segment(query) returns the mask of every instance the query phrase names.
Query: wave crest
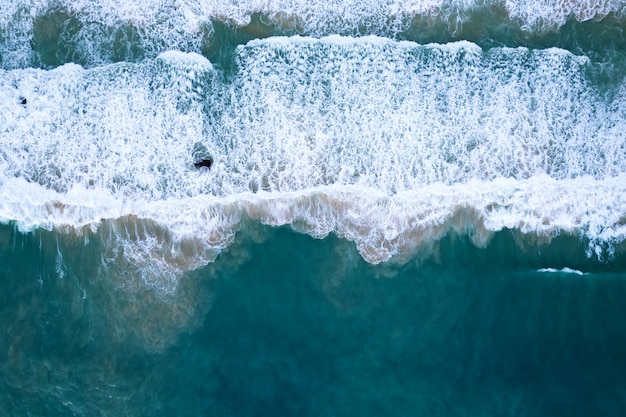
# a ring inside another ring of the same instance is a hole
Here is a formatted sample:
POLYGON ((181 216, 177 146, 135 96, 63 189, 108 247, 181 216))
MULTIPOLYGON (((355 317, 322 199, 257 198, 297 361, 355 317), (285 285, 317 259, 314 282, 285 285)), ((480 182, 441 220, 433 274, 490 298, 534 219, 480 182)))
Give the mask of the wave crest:
MULTIPOLYGON (((0 67, 10 69, 30 67, 52 67, 72 62, 91 67, 119 61, 135 62, 156 57, 160 53, 173 49, 213 56, 233 47, 227 42, 244 43, 251 39, 280 35, 303 35, 321 37, 336 34, 347 36, 375 35, 389 38, 441 43, 464 39, 488 44, 527 45, 556 45, 549 34, 569 23, 610 18, 605 24, 615 29, 611 32, 618 37, 624 21, 626 7, 621 1, 581 0, 540 0, 511 1, 443 0, 387 1, 338 0, 319 2, 288 0, 273 2, 244 1, 238 2, 206 2, 197 0, 150 2, 144 0, 125 3, 65 0, 5 0, 0 5, 0 67)), ((607 40, 603 34, 581 27, 570 49, 576 50, 586 43, 587 38, 597 38, 601 45, 607 40)))
POLYGON ((251 221, 273 226, 289 225, 295 230, 321 239, 331 233, 354 242, 363 258, 371 263, 405 259, 420 253, 427 255, 437 241, 450 233, 468 235, 477 246, 485 246, 495 232, 508 229, 517 230, 535 242, 541 237, 546 244, 553 237, 563 233, 578 236, 589 241, 588 254, 600 257, 610 253, 614 245, 626 241, 626 175, 605 180, 596 180, 589 177, 558 181, 542 175, 525 180, 502 179, 490 182, 474 182, 449 186, 437 184, 390 196, 379 191, 360 187, 329 187, 294 193, 245 193, 222 198, 202 196, 181 200, 136 203, 132 206, 117 201, 117 213, 114 217, 109 205, 87 223, 83 213, 70 201, 62 202, 64 196, 58 195, 53 203, 44 199, 32 206, 1 203, 0 210, 3 219, 27 218, 31 227, 49 227, 76 236, 86 233, 97 233, 105 248, 103 259, 106 263, 133 265, 141 274, 145 283, 165 288, 176 283, 176 277, 181 273, 201 267, 211 262, 232 243, 237 233, 245 233, 251 221))

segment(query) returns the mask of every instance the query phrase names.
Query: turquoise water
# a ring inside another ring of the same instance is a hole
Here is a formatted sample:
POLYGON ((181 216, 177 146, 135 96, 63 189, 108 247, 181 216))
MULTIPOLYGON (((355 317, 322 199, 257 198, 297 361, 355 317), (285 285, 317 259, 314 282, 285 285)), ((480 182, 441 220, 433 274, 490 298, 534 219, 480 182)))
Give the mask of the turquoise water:
POLYGON ((0 414, 11 416, 367 416, 620 416, 626 408, 626 325, 623 312, 626 299, 626 10, 624 2, 442 1, 369 3, 365 0, 320 2, 288 0, 269 4, 190 1, 142 3, 0 1, 0 329, 0 414), (193 167, 202 158, 214 161, 210 169, 193 167))
POLYGON ((477 249, 463 237, 449 237, 439 242, 438 259, 410 262, 402 266, 372 266, 363 261, 351 243, 332 237, 319 241, 283 228, 260 230, 263 242, 237 241, 215 263, 182 277, 176 293, 164 299, 146 288, 130 291, 108 274, 97 271, 100 244, 61 247, 64 261, 60 266, 52 233, 24 235, 4 226, 7 244, 2 255, 2 302, 3 350, 2 408, 7 415, 417 415, 619 415, 626 404, 623 353, 625 339, 622 309, 626 294, 623 257, 613 263, 585 262, 583 253, 576 253, 579 241, 560 238, 540 252, 534 247, 521 252, 510 233, 500 232, 487 249, 477 249), (588 267, 592 272, 581 275, 570 272, 537 272, 544 265, 588 267))

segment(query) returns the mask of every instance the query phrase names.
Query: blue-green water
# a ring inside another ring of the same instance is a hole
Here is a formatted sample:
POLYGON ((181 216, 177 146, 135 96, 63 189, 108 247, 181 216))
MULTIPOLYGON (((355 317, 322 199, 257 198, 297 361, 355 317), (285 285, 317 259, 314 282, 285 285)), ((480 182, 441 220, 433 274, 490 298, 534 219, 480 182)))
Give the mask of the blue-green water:
POLYGON ((562 238, 540 252, 532 247, 522 252, 509 233, 501 232, 487 249, 476 249, 465 238, 449 237, 440 242, 438 260, 411 261, 403 266, 369 265, 361 259, 351 243, 333 237, 318 241, 286 229, 265 229, 263 243, 237 242, 213 264, 182 277, 176 293, 163 300, 146 288, 130 293, 108 275, 94 270, 101 249, 96 241, 85 247, 61 247, 67 257, 60 267, 52 233, 22 235, 4 227, 9 247, 3 248, 2 339, 2 409, 8 415, 424 415, 619 415, 626 405, 623 350, 626 337, 622 310, 626 295, 623 257, 611 265, 582 261, 584 254, 576 252, 577 242, 562 238), (593 273, 537 272, 545 264, 587 266, 593 273))
POLYGON ((0 416, 621 416, 626 408, 626 11, 624 2, 430 1, 408 3, 355 1, 247 3, 167 1, 158 4, 55 1, 0 1, 0 416), (214 161, 210 169, 193 167, 202 158, 214 161))

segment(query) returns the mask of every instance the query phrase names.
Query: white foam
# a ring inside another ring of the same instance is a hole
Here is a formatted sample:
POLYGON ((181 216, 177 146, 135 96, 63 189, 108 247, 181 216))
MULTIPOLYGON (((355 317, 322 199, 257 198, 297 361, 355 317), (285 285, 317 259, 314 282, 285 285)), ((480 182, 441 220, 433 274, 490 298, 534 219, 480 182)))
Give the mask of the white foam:
MULTIPOLYGON (((486 54, 470 43, 419 46, 410 42, 393 42, 372 36, 346 42, 345 38, 331 37, 319 41, 303 38, 275 39, 254 42, 238 49, 240 72, 236 89, 238 95, 226 117, 224 136, 247 138, 229 151, 231 161, 247 161, 242 185, 252 178, 258 187, 273 191, 294 189, 331 183, 356 183, 391 192, 399 192, 438 182, 449 184, 475 179, 491 180, 500 177, 527 178, 539 173, 546 173, 555 178, 572 178, 584 174, 598 178, 623 172, 626 162, 619 150, 624 144, 624 135, 613 131, 614 124, 623 125, 623 109, 616 115, 609 112, 583 76, 589 61, 557 49, 531 52, 525 49, 495 49, 486 54), (276 161, 272 168, 262 161, 276 161)), ((238 176, 236 170, 227 169, 231 181, 238 176)))
MULTIPOLYGON (((76 65, 68 64, 53 71, 25 70, 4 73, 1 80, 3 105, 0 111, 5 121, 0 136, 3 144, 1 168, 8 178, 18 176, 64 193, 77 186, 102 188, 114 195, 139 198, 168 197, 170 189, 185 194, 180 184, 170 186, 169 180, 188 177, 189 151, 195 142, 202 140, 205 121, 202 115, 204 89, 211 89, 210 79, 214 74, 210 63, 198 55, 186 55, 187 60, 173 59, 174 54, 167 54, 146 65, 117 64, 105 68, 86 71, 76 65), (20 97, 26 98, 27 105, 20 104, 20 97)), ((194 185, 189 182, 182 187, 194 185)))
MULTIPOLYGON (((553 30, 571 18, 581 21, 601 18, 611 13, 623 16, 626 6, 621 0, 526 0, 522 1, 442 0, 385 1, 343 0, 320 1, 300 0, 281 0, 269 2, 256 0, 235 1, 166 0, 156 2, 145 0, 122 2, 82 0, 0 0, 0 34, 5 38, 2 45, 2 66, 7 69, 41 65, 40 58, 31 48, 36 18, 49 14, 54 10, 61 11, 77 21, 78 31, 66 40, 76 47, 76 51, 64 60, 79 59, 90 67, 113 61, 111 49, 119 49, 121 45, 113 46, 123 33, 134 35, 141 51, 140 57, 130 54, 128 58, 140 59, 144 55, 151 59, 165 50, 176 49, 192 52, 200 52, 204 41, 203 37, 211 32, 213 19, 240 26, 248 25, 256 12, 266 16, 267 24, 283 30, 319 37, 337 33, 348 35, 370 34, 391 37, 410 29, 415 17, 434 18, 449 25, 453 35, 470 18, 474 9, 495 7, 504 9, 511 19, 529 30, 553 30)), ((54 27, 39 28, 54 34, 54 27)))
MULTIPOLYGON (((152 58, 162 52, 172 49, 200 52, 203 40, 202 25, 208 17, 208 11, 191 2, 177 1, 147 1, 115 2, 80 0, 0 0, 0 33, 5 39, 0 46, 0 52, 2 56, 2 67, 7 69, 46 65, 38 54, 32 50, 31 44, 41 35, 44 39, 55 36, 55 31, 61 30, 63 24, 67 26, 66 18, 74 19, 73 27, 65 39, 59 40, 62 46, 72 49, 70 56, 62 57, 61 62, 77 60, 86 65, 95 66, 117 61, 121 58, 137 60, 145 56, 152 58), (141 51, 137 57, 130 51, 127 56, 115 57, 115 50, 125 48, 137 48, 141 51), (42 24, 38 19, 52 15, 60 12, 63 17, 55 24, 44 20, 42 24), (123 37, 127 37, 127 45, 123 46, 123 37)), ((62 47, 57 47, 57 53, 62 53, 62 47)))
POLYGON ((548 28, 563 25, 569 18, 573 18, 579 21, 585 21, 593 19, 600 19, 611 13, 621 14, 626 10, 626 6, 623 1, 617 0, 613 1, 599 0, 555 0, 515 1, 506 0, 506 7, 511 17, 522 20, 525 24, 532 27, 543 26, 548 28))
POLYGON ((565 267, 560 269, 550 268, 542 268, 537 270, 537 272, 550 273, 561 273, 570 274, 581 275, 581 276, 586 274, 582 272, 582 271, 565 267))
MULTIPOLYGON (((626 176, 622 176, 604 180, 591 179, 557 180, 546 177, 534 177, 527 180, 502 179, 497 181, 450 185, 437 184, 390 196, 377 190, 354 186, 331 186, 298 192, 237 194, 226 197, 200 196, 185 199, 156 202, 107 200, 98 190, 84 191, 81 197, 41 190, 39 198, 7 199, 10 187, 6 185, 1 189, 0 217, 4 220, 21 219, 21 226, 48 227, 74 234, 84 233, 84 226, 94 231, 104 228, 105 239, 117 255, 122 251, 126 260, 138 265, 172 273, 197 268, 215 259, 219 252, 228 246, 244 221, 249 218, 272 226, 291 225, 297 230, 320 239, 332 233, 355 242, 362 256, 369 262, 376 263, 388 260, 394 256, 411 255, 452 231, 470 235, 477 246, 486 245, 493 233, 505 229, 516 229, 528 235, 554 236, 560 233, 582 234, 599 243, 621 242, 626 238, 626 227, 623 223, 623 214, 626 210, 626 176), (98 204, 85 202, 87 196, 98 204)), ((31 196, 28 187, 24 187, 26 195, 31 196)))
POLYGON ((171 50, 159 54, 158 58, 172 65, 178 64, 187 69, 194 68, 206 71, 211 71, 213 68, 211 63, 201 55, 192 52, 188 53, 184 53, 176 50, 171 50))
POLYGON ((150 277, 192 269, 210 262, 226 247, 247 219, 277 226, 286 224, 320 239, 331 232, 355 242, 365 260, 375 263, 411 254, 454 230, 471 235, 477 245, 485 245, 494 231, 513 228, 530 235, 551 236, 564 232, 583 235, 592 241, 592 250, 625 239, 626 187, 626 97, 624 85, 610 100, 598 93, 584 76, 590 62, 561 50, 494 49, 486 53, 468 42, 442 46, 397 42, 371 37, 355 39, 334 37, 317 40, 309 38, 283 38, 252 42, 236 51, 239 72, 226 84, 210 63, 199 55, 170 52, 140 64, 118 64, 87 70, 69 64, 51 71, 33 70, 3 71, 0 78, 0 114, 5 121, 0 131, 0 222, 15 221, 23 231, 38 227, 60 230, 68 234, 99 233, 110 249, 107 260, 131 262, 150 277), (211 171, 194 170, 192 152, 198 142, 216 159, 211 171))

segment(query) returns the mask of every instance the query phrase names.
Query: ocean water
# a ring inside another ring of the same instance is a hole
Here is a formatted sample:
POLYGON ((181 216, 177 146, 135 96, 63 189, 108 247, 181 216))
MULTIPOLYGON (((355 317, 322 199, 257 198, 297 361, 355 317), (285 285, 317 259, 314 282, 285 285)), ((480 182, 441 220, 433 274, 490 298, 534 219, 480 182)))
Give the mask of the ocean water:
POLYGON ((81 0, 0 0, 0 416, 622 416, 626 409, 626 18, 624 1, 554 0, 276 1, 272 2, 180 0, 116 2, 81 0), (211 158, 212 168, 195 169, 194 162, 211 158))

